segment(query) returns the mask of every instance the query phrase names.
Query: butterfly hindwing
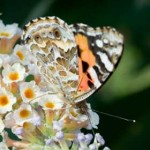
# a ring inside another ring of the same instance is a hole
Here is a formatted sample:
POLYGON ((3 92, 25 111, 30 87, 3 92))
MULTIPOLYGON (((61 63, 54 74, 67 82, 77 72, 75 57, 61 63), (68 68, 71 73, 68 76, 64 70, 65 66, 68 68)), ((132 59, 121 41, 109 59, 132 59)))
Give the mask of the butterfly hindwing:
POLYGON ((78 60, 76 44, 75 40, 74 35, 69 27, 66 22, 57 17, 41 17, 36 19, 32 20, 25 26, 22 37, 22 40, 29 50, 30 52, 33 56, 35 60, 34 62, 37 69, 42 77, 43 83, 44 86, 45 84, 45 89, 49 91, 51 92, 49 93, 56 93, 60 95, 67 101, 73 101, 75 93, 76 90, 77 92, 78 82, 78 73, 77 58, 78 60))
MULTIPOLYGON (((109 27, 105 27, 101 28, 97 27, 95 29, 84 24, 75 24, 70 26, 75 36, 75 38, 78 50, 78 54, 79 60, 78 59, 79 75, 79 86, 78 90, 80 91, 84 91, 85 93, 83 97, 84 100, 86 98, 100 88, 109 77, 115 69, 119 61, 123 51, 123 36, 113 28, 109 27)), ((77 101, 81 101, 83 99, 82 98, 77 100, 77 101)))

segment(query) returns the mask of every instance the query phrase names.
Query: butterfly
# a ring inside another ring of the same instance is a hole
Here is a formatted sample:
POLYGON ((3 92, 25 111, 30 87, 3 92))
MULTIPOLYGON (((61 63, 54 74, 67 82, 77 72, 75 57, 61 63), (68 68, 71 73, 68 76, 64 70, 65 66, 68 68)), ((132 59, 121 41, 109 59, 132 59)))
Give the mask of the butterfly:
POLYGON ((23 31, 22 40, 24 44, 25 44, 32 54, 36 59, 36 65, 40 73, 44 79, 47 86, 49 90, 60 95, 67 102, 72 103, 76 103, 81 102, 98 90, 107 80, 114 71, 122 55, 124 42, 123 35, 119 33, 116 29, 109 27, 101 27, 94 28, 89 26, 85 24, 80 23, 69 25, 64 21, 57 17, 41 17, 30 21, 30 22, 26 24, 23 31))

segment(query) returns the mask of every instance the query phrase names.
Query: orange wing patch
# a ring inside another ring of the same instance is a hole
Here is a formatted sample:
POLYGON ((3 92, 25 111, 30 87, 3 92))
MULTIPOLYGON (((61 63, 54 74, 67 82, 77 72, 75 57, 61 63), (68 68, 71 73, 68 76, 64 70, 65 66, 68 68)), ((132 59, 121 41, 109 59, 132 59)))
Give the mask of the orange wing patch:
POLYGON ((77 34, 75 37, 75 39, 79 49, 79 61, 78 59, 79 65, 78 63, 79 67, 79 86, 78 90, 85 91, 89 90, 90 86, 89 88, 89 82, 92 83, 94 82, 94 80, 88 76, 88 72, 87 72, 89 68, 94 66, 96 62, 95 56, 93 54, 89 47, 88 40, 86 36, 81 34, 77 34), (87 64, 87 68, 85 72, 83 68, 84 67, 82 62, 83 62, 87 64))

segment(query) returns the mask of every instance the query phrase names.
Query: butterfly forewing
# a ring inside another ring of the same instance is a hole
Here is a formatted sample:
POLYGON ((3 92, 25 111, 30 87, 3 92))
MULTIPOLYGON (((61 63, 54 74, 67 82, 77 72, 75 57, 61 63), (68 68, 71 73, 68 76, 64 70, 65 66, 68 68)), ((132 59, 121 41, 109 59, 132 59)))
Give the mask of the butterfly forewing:
POLYGON ((75 24, 70 26, 75 36, 76 42, 77 43, 79 62, 78 60, 79 74, 79 84, 78 91, 84 91, 84 94, 76 99, 75 101, 77 102, 88 97, 103 85, 104 83, 112 73, 115 69, 119 61, 123 51, 123 37, 116 29, 109 27, 105 27, 101 28, 99 27, 95 28, 95 29, 84 24, 75 24))

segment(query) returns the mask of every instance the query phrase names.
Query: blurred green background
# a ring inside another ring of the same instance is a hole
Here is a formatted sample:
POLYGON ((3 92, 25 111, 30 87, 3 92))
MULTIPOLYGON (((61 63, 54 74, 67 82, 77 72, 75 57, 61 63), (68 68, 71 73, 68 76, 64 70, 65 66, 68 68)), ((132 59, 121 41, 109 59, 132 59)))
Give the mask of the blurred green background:
POLYGON ((0 0, 0 11, 2 14, 0 17, 4 22, 5 24, 17 22, 21 27, 31 19, 42 16, 57 16, 64 20, 69 24, 80 22, 87 24, 94 27, 108 25, 116 28, 125 36, 125 50, 121 61, 117 69, 106 84, 95 94, 89 98, 91 104, 93 109, 96 110, 136 120, 136 123, 128 122, 100 114, 100 119, 99 131, 103 136, 108 146, 113 150, 138 150, 149 149, 150 135, 150 0, 128 0, 124 1, 118 0, 23 0, 25 1, 17 0, 0 0))

